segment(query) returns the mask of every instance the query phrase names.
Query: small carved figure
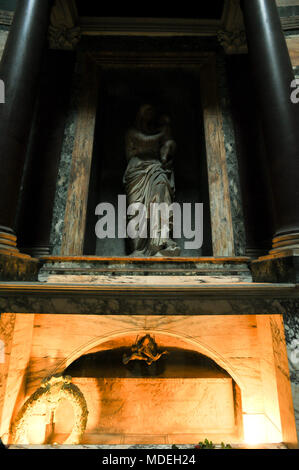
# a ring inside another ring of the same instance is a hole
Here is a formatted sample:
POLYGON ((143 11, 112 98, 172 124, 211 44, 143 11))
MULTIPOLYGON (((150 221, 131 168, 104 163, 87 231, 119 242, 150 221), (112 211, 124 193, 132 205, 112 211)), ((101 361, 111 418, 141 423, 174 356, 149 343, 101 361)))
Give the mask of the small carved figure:
POLYGON ((158 352, 157 344, 154 339, 148 334, 139 339, 138 336, 135 343, 131 348, 131 354, 123 354, 123 362, 126 366, 130 361, 135 360, 145 361, 149 366, 154 362, 158 361, 162 356, 168 354, 168 351, 158 352))

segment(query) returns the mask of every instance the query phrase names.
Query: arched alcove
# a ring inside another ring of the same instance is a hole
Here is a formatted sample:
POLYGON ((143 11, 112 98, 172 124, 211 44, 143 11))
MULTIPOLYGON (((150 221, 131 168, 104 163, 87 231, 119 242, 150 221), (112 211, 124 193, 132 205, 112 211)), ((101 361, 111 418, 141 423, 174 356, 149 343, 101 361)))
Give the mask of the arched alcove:
POLYGON ((83 344, 62 361, 51 371, 50 375, 62 373, 66 368, 83 355, 106 349, 112 349, 117 346, 133 344, 137 336, 148 334, 153 335, 160 344, 164 344, 168 346, 177 345, 183 349, 191 349, 211 359, 219 366, 225 370, 235 381, 244 394, 245 388, 241 377, 232 365, 227 358, 225 358, 214 349, 197 337, 193 337, 186 334, 178 329, 169 330, 164 328, 147 328, 147 329, 133 328, 127 329, 112 331, 102 336, 99 336, 92 340, 83 344))
MULTIPOLYGON (((85 347, 83 355, 78 352, 73 355, 74 360, 66 360, 64 374, 73 376, 73 381, 82 391, 88 404, 89 416, 87 428, 83 442, 103 444, 107 443, 116 444, 133 442, 142 444, 149 443, 195 443, 204 438, 209 438, 215 441, 239 442, 242 431, 242 422, 241 413, 242 409, 240 388, 229 372, 213 359, 203 352, 196 341, 157 330, 148 334, 155 340, 159 352, 168 352, 150 366, 145 361, 133 360, 125 365, 122 360, 130 351, 137 338, 141 338, 146 333, 142 331, 127 332, 120 335, 114 335, 85 347)), ((57 425, 58 441, 60 436, 64 437, 64 419, 57 425)))

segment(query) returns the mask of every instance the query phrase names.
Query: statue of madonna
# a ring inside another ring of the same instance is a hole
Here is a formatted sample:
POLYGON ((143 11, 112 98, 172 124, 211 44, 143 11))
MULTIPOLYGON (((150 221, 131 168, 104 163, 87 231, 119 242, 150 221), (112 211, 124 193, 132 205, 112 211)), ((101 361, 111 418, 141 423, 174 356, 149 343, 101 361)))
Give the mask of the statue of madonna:
MULTIPOLYGON (((161 216, 156 216, 154 221, 150 205, 165 203, 170 206, 174 200, 175 188, 172 161, 176 146, 171 134, 170 119, 167 115, 157 116, 156 110, 151 104, 142 105, 137 114, 135 125, 126 132, 126 153, 128 164, 123 180, 129 205, 136 203, 143 203, 145 210, 144 218, 142 223, 146 229, 146 236, 138 236, 132 239, 133 256, 147 257, 156 256, 179 256, 180 248, 171 238, 173 220, 171 214, 168 220, 170 231, 165 235, 163 228, 163 220, 161 216)), ((134 217, 130 214, 129 221, 134 217)), ((139 232, 142 233, 141 226, 139 232)))

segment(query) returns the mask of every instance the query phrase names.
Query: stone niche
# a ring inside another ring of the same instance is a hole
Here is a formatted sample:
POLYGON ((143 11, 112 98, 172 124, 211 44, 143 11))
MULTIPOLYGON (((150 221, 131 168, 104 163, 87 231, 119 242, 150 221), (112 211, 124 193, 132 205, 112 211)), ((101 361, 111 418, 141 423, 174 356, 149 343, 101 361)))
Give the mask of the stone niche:
MULTIPOLYGON (((239 388, 228 373, 207 357, 192 350, 167 346, 168 342, 159 337, 159 345, 169 353, 150 366, 140 361, 132 361, 126 367, 122 362, 122 356, 128 348, 124 346, 125 342, 129 346, 129 337, 105 346, 111 348, 83 356, 69 366, 65 372, 73 377, 73 382, 78 386, 85 396, 90 413, 86 435, 87 442, 93 441, 116 444, 133 442, 144 443, 184 443, 195 442, 207 435, 213 436, 214 440, 225 436, 229 441, 241 435, 241 402, 239 388), (119 348, 118 343, 124 345, 119 348)), ((56 432, 65 435, 70 431, 64 425, 69 421, 61 416, 56 425, 56 432)))
MULTIPOLYGON (((296 446, 297 441, 282 317, 281 315, 178 315, 174 316, 146 315, 27 315, 17 314, 16 330, 11 332, 12 348, 6 362, 8 369, 2 416, 2 436, 6 435, 26 400, 39 388, 43 380, 56 374, 71 375, 73 384, 82 392, 88 408, 87 426, 81 442, 87 444, 195 444, 206 437, 216 443, 224 442, 238 445, 284 443, 296 446), (143 361, 132 360, 125 365, 123 360, 136 342, 137 337, 141 338, 148 334, 155 340, 159 353, 168 352, 150 366, 143 361), (26 349, 30 357, 16 361, 19 334, 26 329, 31 349, 26 349)), ((33 412, 33 424, 28 427, 27 444, 65 443, 73 431, 74 412, 68 400, 61 400, 51 424, 47 410, 33 412)))
POLYGON ((143 103, 153 104, 159 111, 160 116, 164 114, 170 117, 173 137, 177 144, 174 166, 176 190, 175 200, 179 203, 203 203, 203 230, 204 246, 196 250, 186 249, 183 238, 177 241, 182 249, 181 256, 233 256, 243 252, 236 248, 239 243, 237 233, 243 231, 236 228, 235 205, 240 196, 231 195, 228 173, 231 167, 227 159, 220 91, 218 85, 216 52, 200 52, 190 44, 186 50, 171 51, 151 50, 140 52, 138 44, 134 42, 127 50, 122 50, 117 53, 107 45, 105 50, 86 44, 78 57, 78 102, 74 132, 74 145, 68 149, 67 174, 61 167, 61 172, 67 180, 74 182, 68 188, 64 205, 59 216, 57 207, 57 221, 63 221, 61 232, 55 234, 55 248, 52 254, 64 256, 92 255, 115 257, 123 257, 131 252, 124 239, 96 239, 95 228, 98 218, 94 212, 99 203, 110 203, 117 209, 118 195, 125 194, 122 180, 126 167, 125 142, 126 131, 134 124, 137 111, 143 103))
POLYGON ((184 235, 175 241, 181 246, 181 256, 208 256, 212 255, 207 166, 206 162, 204 129, 199 81, 199 72, 196 67, 182 68, 164 68, 116 68, 103 70, 101 74, 91 173, 89 188, 89 201, 84 253, 89 255, 108 256, 127 256, 130 252, 130 246, 121 238, 96 239, 94 229, 96 223, 95 208, 98 203, 111 203, 117 208, 117 196, 125 193, 122 181, 127 165, 125 150, 125 137, 127 130, 134 124, 139 106, 146 103, 154 105, 160 112, 170 116, 173 136, 178 148, 174 159, 174 169, 176 192, 176 202, 183 204, 184 202, 203 203, 205 224, 205 244, 202 250, 184 250, 184 235))

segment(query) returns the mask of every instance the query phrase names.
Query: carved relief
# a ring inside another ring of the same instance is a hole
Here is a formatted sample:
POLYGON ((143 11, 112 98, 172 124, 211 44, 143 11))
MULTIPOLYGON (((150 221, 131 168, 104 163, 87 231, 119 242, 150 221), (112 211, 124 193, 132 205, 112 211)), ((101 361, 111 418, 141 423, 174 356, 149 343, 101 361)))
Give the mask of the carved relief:
POLYGON ((12 438, 12 443, 17 444, 28 444, 27 438, 27 434, 29 426, 29 419, 36 411, 42 408, 46 409, 47 416, 51 416, 58 406, 59 402, 63 399, 67 399, 72 404, 74 415, 74 425, 71 433, 63 444, 80 444, 87 424, 88 411, 86 402, 82 393, 78 387, 71 383, 72 378, 69 376, 53 376, 46 379, 42 384, 28 399, 24 404, 19 412, 15 421, 12 426, 11 432, 12 438))
POLYGON ((162 356, 168 354, 168 351, 158 352, 157 344, 154 339, 148 334, 139 339, 138 336, 135 343, 131 348, 131 354, 123 354, 123 362, 126 366, 130 361, 135 360, 145 361, 149 366, 154 362, 158 361, 162 356))

